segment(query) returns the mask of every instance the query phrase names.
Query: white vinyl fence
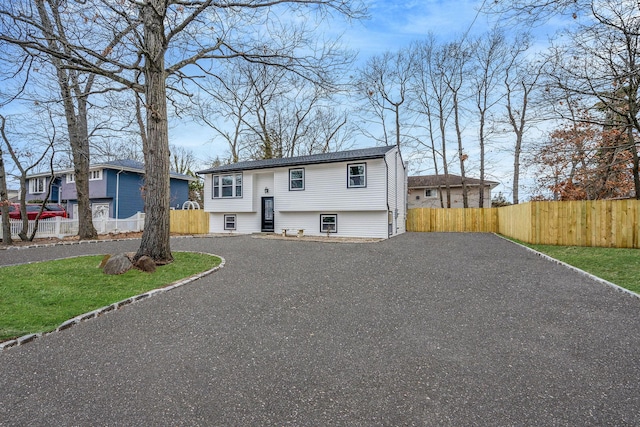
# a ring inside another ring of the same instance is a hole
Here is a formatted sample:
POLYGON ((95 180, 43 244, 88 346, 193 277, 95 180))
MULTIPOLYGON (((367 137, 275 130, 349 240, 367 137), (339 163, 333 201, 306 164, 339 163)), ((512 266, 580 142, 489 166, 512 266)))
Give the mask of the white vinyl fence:
MULTIPOLYGON (((139 212, 133 216, 125 219, 117 219, 111 218, 101 219, 93 218, 93 224, 99 234, 134 232, 142 231, 144 227, 144 222, 145 214, 139 212)), ((77 235, 78 231, 78 220, 59 217, 45 219, 38 221, 38 229, 35 238, 47 238, 51 237, 60 238, 77 235)), ((12 239, 19 239, 18 234, 22 228, 22 221, 10 219, 12 239)), ((28 221, 29 225, 28 232, 28 236, 32 233, 35 225, 35 221, 28 221)), ((0 239, 2 236, 2 227, 0 227, 0 239)))

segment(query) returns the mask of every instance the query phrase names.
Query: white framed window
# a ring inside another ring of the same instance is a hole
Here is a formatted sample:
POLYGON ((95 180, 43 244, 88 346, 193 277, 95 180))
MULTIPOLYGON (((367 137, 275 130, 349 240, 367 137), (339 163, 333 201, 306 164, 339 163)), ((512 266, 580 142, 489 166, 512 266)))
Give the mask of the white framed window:
POLYGON ((235 214, 227 214, 229 215, 224 215, 224 230, 236 230, 236 221, 237 219, 235 214))
POLYGON ((101 180, 102 178, 102 169, 98 169, 96 170, 90 170, 89 173, 89 180, 101 180))
POLYGON ((242 173, 237 174, 217 175, 212 176, 212 198, 238 198, 242 197, 242 173))
POLYGON ((305 172, 304 168, 298 168, 294 169, 289 169, 289 191, 299 191, 305 189, 305 172))
POLYGON ((29 193, 34 194, 40 193, 44 193, 45 192, 46 184, 46 179, 45 177, 41 177, 39 178, 31 178, 29 181, 29 193))
POLYGON ((359 188, 366 187, 366 163, 360 163, 356 164, 347 164, 348 173, 348 177, 347 188, 359 188))
POLYGON ((428 198, 434 198, 438 196, 437 191, 437 189, 425 189, 425 197, 428 198))
POLYGON ((337 233, 337 214, 320 214, 320 233, 337 233))
MULTIPOLYGON (((101 180, 102 178, 102 169, 97 169, 99 170, 90 170, 89 173, 89 180, 101 180)), ((75 178, 75 174, 73 173, 69 173, 67 174, 66 175, 66 182, 69 183, 75 183, 76 179, 75 178)))

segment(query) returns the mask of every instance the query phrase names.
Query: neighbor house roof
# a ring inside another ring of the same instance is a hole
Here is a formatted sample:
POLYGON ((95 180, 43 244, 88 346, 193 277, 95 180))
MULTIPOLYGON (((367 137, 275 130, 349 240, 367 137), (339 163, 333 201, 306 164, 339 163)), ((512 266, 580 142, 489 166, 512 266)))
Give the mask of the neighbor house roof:
POLYGON ((386 153, 396 146, 391 146, 377 147, 321 154, 293 157, 248 161, 235 163, 212 168, 196 172, 199 174, 204 174, 222 172, 230 172, 248 170, 273 168, 312 164, 333 163, 338 162, 364 160, 384 157, 386 153))
MULTIPOLYGON (((144 163, 130 159, 121 159, 112 161, 93 164, 90 165, 90 169, 107 169, 120 170, 144 174, 145 172, 144 163)), ((170 177, 173 178, 191 181, 194 181, 198 179, 187 175, 174 172, 170 172, 170 177)), ((54 175, 61 175, 75 172, 73 169, 64 169, 66 170, 55 171, 54 175)), ((44 172, 42 173, 37 173, 29 175, 28 177, 38 177, 51 176, 50 172, 44 172)))
MULTIPOLYGON (((449 174, 447 175, 434 175, 412 176, 408 176, 408 188, 439 188, 446 187, 448 182, 449 187, 462 187, 462 177, 458 175, 449 174)), ((465 182, 467 186, 481 186, 481 180, 475 178, 465 177, 465 182)), ((484 180, 484 185, 492 188, 500 184, 494 181, 484 180)))

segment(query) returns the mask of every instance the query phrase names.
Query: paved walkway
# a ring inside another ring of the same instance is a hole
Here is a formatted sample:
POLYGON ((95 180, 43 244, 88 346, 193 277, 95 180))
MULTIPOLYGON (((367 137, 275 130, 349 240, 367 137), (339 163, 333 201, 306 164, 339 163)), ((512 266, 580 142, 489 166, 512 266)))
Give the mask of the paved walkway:
MULTIPOLYGON (((337 425, 360 426, 616 425, 640 425, 640 300, 543 259, 511 243, 489 234, 406 234, 381 243, 339 244, 255 239, 250 237, 175 239, 171 249, 212 252, 227 258, 226 267, 208 277, 0 354, 0 425, 55 425, 314 426, 337 425)), ((134 250, 139 242, 133 241, 0 251, 0 264, 84 254, 134 250)))

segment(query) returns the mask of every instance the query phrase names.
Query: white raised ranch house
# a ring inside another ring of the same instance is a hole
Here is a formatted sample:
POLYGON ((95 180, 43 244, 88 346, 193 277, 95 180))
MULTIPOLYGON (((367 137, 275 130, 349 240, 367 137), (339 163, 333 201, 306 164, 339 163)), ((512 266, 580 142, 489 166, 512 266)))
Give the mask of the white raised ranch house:
POLYGON ((364 237, 385 238, 405 232, 407 174, 400 152, 395 145, 297 157, 250 161, 215 167, 197 173, 205 176, 204 193, 204 210, 210 213, 210 233, 235 233, 246 234, 260 232, 293 233, 316 236, 364 237))

